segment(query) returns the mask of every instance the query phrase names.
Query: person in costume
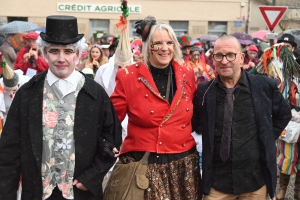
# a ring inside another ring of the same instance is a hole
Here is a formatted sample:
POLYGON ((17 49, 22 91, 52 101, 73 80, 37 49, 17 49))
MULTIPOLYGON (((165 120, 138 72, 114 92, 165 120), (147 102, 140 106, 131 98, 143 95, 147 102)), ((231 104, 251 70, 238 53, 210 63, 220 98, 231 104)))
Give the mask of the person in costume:
MULTIPOLYGON (((293 54, 294 50, 297 46, 294 35, 288 34, 283 34, 278 40, 276 44, 265 52, 263 56, 266 61, 264 65, 269 71, 265 72, 268 76, 273 78, 277 80, 280 90, 291 106, 291 108, 299 112, 300 111, 299 94, 299 83, 296 77, 298 75, 299 77, 300 67, 295 61, 295 58, 293 54), (296 71, 289 71, 292 67, 299 70, 297 74, 296 71), (289 73, 294 75, 291 77, 286 77, 284 76, 289 73), (274 55, 278 55, 280 57, 274 57, 274 55)), ((300 171, 299 142, 287 142, 283 139, 287 131, 283 131, 281 139, 277 140, 277 165, 280 172, 279 177, 279 189, 276 194, 277 200, 281 200, 285 199, 285 195, 288 187, 291 175, 296 174, 294 192, 294 199, 300 199, 300 171)))
POLYGON ((12 70, 10 66, 7 65, 2 67, 2 72, 3 76, 0 80, 0 84, 3 89, 4 93, 3 98, 4 99, 0 98, 1 103, 3 101, 5 106, 4 107, 0 107, 0 111, 2 112, 3 116, 3 125, 5 124, 6 118, 12 102, 16 93, 21 86, 30 80, 30 77, 23 75, 23 71, 19 70, 12 70))
MULTIPOLYGON (((0 138, 4 126, 6 121, 7 115, 9 111, 12 102, 16 93, 21 86, 30 80, 30 77, 25 76, 21 70, 14 70, 7 64, 5 58, 0 56, 0 64, 3 77, 0 80, 0 116, 1 120, 0 127, 1 131, 0 132, 0 138)), ((22 190, 21 182, 22 178, 20 178, 20 182, 17 194, 18 200, 21 200, 21 196, 22 190)))
POLYGON ((36 41, 38 39, 39 35, 38 33, 34 32, 30 32, 23 36, 24 42, 25 42, 25 46, 21 48, 17 55, 17 57, 13 68, 15 70, 19 69, 23 71, 24 75, 30 76, 31 77, 34 75, 38 74, 48 69, 48 65, 44 58, 42 57, 42 53, 38 48, 36 41))
POLYGON ((284 34, 278 39, 277 43, 282 43, 286 46, 288 47, 289 51, 293 53, 296 48, 297 48, 297 44, 295 40, 296 40, 294 36, 292 34, 286 33, 284 34))
POLYGON ((259 58, 258 57, 258 52, 259 52, 258 48, 254 45, 250 45, 247 50, 245 54, 246 54, 245 56, 243 68, 247 71, 249 71, 251 69, 260 62, 259 58))
POLYGON ((187 68, 188 67, 194 70, 195 76, 195 84, 198 85, 199 83, 208 81, 214 78, 215 78, 214 70, 208 65, 206 63, 204 54, 199 47, 195 46, 194 46, 190 48, 190 60, 187 64, 187 68))
POLYGON ((192 46, 191 41, 192 43, 192 39, 189 35, 185 34, 186 35, 183 35, 178 38, 180 40, 178 40, 180 44, 183 56, 184 63, 185 67, 189 61, 190 57, 190 49, 192 46))
POLYGON ((17 184, 20 173, 22 173, 22 200, 42 199, 55 200, 73 199, 102 200, 102 181, 105 175, 114 163, 122 141, 121 134, 121 125, 115 112, 112 102, 102 87, 86 76, 74 69, 81 55, 87 48, 83 34, 78 34, 77 17, 55 15, 46 17, 46 32, 41 32, 38 41, 39 47, 49 65, 49 69, 33 77, 19 89, 10 108, 0 142, 0 199, 16 199, 17 184))
POLYGON ((2 56, 3 55, 5 59, 7 64, 8 64, 12 69, 15 63, 16 59, 17 56, 13 47, 12 46, 10 39, 13 35, 6 35, 5 39, 3 43, 0 47, 0 52, 2 52, 2 56))
POLYGON ((189 199, 198 200, 202 199, 201 184, 201 177, 199 167, 199 156, 196 148, 196 144, 191 134, 192 101, 196 87, 194 83, 194 72, 183 65, 180 47, 173 30, 169 25, 161 23, 157 23, 154 17, 148 16, 146 19, 137 21, 136 26, 136 32, 142 37, 143 45, 142 53, 143 57, 143 62, 139 62, 117 72, 116 79, 116 86, 114 91, 110 97, 121 122, 127 114, 129 119, 128 124, 127 135, 122 145, 121 154, 119 157, 120 161, 125 164, 134 161, 138 161, 144 156, 145 152, 150 152, 148 160, 149 162, 146 175, 149 180, 149 185, 144 194, 144 199, 148 200, 153 199, 189 199))

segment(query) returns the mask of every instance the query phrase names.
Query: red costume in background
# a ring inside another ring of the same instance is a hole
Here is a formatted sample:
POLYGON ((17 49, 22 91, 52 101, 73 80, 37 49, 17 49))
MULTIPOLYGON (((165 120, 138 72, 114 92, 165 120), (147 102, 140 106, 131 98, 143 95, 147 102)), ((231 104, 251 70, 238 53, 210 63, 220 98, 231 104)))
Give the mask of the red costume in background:
MULTIPOLYGON (((37 71, 36 74, 38 74, 48 69, 48 63, 42 58, 40 50, 38 50, 38 59, 35 59, 34 56, 31 56, 26 62, 24 59, 24 54, 28 53, 32 47, 33 46, 28 46, 21 48, 17 55, 16 62, 15 60, 14 70, 21 69, 24 73, 25 76, 29 67, 30 68, 33 69, 37 71)), ((23 39, 26 40, 37 40, 39 34, 35 32, 31 32, 23 36, 23 39)))
POLYGON ((38 74, 48 69, 48 64, 42 57, 40 53, 38 53, 38 59, 36 60, 32 57, 26 62, 25 62, 23 57, 25 53, 28 53, 30 49, 31 48, 25 47, 24 47, 18 52, 14 67, 14 70, 21 69, 24 73, 25 76, 28 68, 29 68, 37 70, 37 74, 38 74), (35 62, 33 61, 34 59, 35 61, 35 62))

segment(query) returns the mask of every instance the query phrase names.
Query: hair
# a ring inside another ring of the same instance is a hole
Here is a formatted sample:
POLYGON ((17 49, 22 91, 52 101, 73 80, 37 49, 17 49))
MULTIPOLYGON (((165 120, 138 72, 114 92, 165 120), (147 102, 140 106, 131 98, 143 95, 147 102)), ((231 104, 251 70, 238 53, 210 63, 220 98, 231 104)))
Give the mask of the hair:
MULTIPOLYGON (((78 53, 78 58, 75 62, 76 66, 79 63, 82 53, 86 51, 88 47, 87 43, 86 45, 86 40, 83 36, 80 40, 75 43, 66 45, 59 45, 61 46, 65 46, 74 45, 75 47, 75 49, 78 53)), ((45 48, 47 48, 51 46, 51 43, 49 43, 45 41, 39 36, 36 42, 37 42, 37 44, 42 53, 42 55, 47 62, 49 62, 48 61, 45 55, 45 48)))
MULTIPOLYGON (((224 35, 222 36, 215 41, 215 44, 218 42, 216 41, 220 41, 218 40, 223 41, 230 40, 234 40, 238 46, 240 52, 242 52, 242 48, 241 44, 237 38, 231 35, 224 35)), ((215 46, 214 44, 214 48, 215 48, 216 44, 215 46)))
POLYGON ((105 60, 104 54, 100 46, 101 45, 95 44, 93 44, 90 48, 89 55, 88 53, 88 58, 86 62, 86 65, 92 63, 93 61, 92 54, 91 56, 92 50, 92 49, 96 48, 99 49, 100 53, 100 57, 97 59, 95 60, 99 63, 99 67, 107 62, 105 60))
POLYGON ((148 65, 149 61, 149 51, 152 40, 152 37, 155 30, 165 30, 168 32, 169 36, 174 43, 174 55, 173 59, 180 64, 183 64, 182 53, 180 48, 179 43, 173 30, 170 25, 161 23, 160 24, 156 24, 151 27, 151 30, 147 39, 143 44, 142 53, 143 59, 146 65, 148 65))
POLYGON ((91 63, 93 62, 92 53, 92 49, 96 48, 99 49, 100 53, 100 57, 97 59, 96 59, 99 64, 101 65, 102 62, 104 62, 104 57, 103 52, 99 44, 93 44, 90 49, 89 55, 86 63, 89 64, 87 63, 91 63))

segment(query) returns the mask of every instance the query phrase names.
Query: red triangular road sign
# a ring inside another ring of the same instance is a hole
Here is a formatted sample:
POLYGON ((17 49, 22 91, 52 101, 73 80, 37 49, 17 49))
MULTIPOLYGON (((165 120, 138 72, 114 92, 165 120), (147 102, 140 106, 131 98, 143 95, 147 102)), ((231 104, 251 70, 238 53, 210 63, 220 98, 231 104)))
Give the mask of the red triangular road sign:
POLYGON ((264 19, 266 23, 266 24, 270 31, 273 31, 276 26, 280 21, 283 16, 287 10, 289 8, 286 6, 259 6, 259 8, 264 19))

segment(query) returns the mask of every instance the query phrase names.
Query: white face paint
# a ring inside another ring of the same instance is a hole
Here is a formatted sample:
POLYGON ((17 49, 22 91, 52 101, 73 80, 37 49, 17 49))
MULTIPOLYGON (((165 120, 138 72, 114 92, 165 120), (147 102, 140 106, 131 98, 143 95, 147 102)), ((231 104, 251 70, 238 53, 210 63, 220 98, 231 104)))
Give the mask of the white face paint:
POLYGON ((52 44, 51 46, 46 48, 45 50, 45 54, 48 61, 49 68, 52 73, 59 78, 63 79, 69 77, 75 69, 76 60, 78 59, 78 52, 76 52, 74 45, 58 45, 52 44))

